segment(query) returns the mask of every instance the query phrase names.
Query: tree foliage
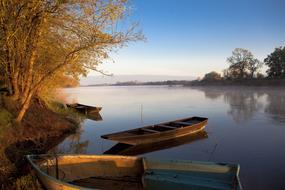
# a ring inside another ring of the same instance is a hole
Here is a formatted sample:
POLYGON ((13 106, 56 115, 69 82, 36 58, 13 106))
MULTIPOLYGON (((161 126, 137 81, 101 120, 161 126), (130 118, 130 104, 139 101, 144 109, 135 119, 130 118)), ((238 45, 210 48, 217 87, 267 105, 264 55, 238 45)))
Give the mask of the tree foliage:
POLYGON ((285 47, 281 47, 277 48, 269 55, 267 57, 264 61, 265 63, 269 68, 267 71, 268 77, 273 78, 285 78, 285 47))
POLYGON ((211 72, 204 75, 206 76, 203 77, 203 81, 215 81, 223 79, 222 78, 220 74, 214 71, 211 72))
POLYGON ((68 76, 77 79, 81 75, 86 75, 89 69, 97 70, 97 65, 101 63, 105 59, 109 57, 109 53, 116 48, 121 48, 129 42, 143 39, 142 33, 136 31, 136 25, 130 24, 128 28, 123 27, 122 23, 129 14, 129 3, 125 0, 86 0, 82 1, 78 0, 67 1, 63 0, 0 0, 0 70, 3 74, 3 78, 12 98, 19 104, 19 112, 17 117, 17 121, 21 121, 29 105, 32 98, 42 91, 39 89, 57 87, 60 83, 59 79, 68 76))
POLYGON ((257 72, 260 67, 261 69, 262 63, 258 59, 254 58, 253 54, 248 50, 240 48, 236 48, 232 53, 232 57, 231 55, 227 60, 230 64, 230 66, 227 71, 225 71, 228 77, 235 79, 250 78, 254 78, 254 76, 257 72))

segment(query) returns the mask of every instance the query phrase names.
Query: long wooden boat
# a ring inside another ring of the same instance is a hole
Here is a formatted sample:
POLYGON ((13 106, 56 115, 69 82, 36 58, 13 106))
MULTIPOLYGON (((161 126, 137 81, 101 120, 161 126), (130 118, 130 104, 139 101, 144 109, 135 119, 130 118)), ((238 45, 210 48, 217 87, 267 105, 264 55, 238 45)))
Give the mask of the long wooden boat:
POLYGON ((74 104, 67 104, 67 107, 72 108, 78 111, 86 114, 96 112, 94 113, 98 112, 97 113, 101 111, 102 107, 91 106, 77 103, 72 103, 74 104))
POLYGON ((59 155, 55 156, 49 155, 28 155, 27 158, 41 182, 47 190, 83 190, 92 189, 111 190, 115 189, 134 190, 155 190, 159 189, 168 190, 183 190, 187 189, 198 190, 204 189, 205 190, 241 190, 239 178, 239 165, 232 164, 178 160, 157 160, 141 157, 122 156, 100 155, 59 155))
POLYGON ((191 134, 196 133, 204 129, 207 123, 208 119, 200 117, 189 117, 191 118, 186 118, 157 124, 143 127, 125 131, 109 134, 101 136, 102 138, 117 141, 123 143, 134 145, 149 143, 162 141, 172 139, 183 136, 191 134))
POLYGON ((145 144, 135 145, 126 144, 122 143, 118 143, 109 149, 104 152, 104 154, 119 155, 129 155, 127 156, 134 155, 138 155, 156 151, 170 148, 180 146, 186 144, 187 144, 200 140, 208 138, 207 132, 203 130, 204 131, 197 132, 197 133, 184 136, 175 138, 176 139, 171 139, 163 141, 145 144))

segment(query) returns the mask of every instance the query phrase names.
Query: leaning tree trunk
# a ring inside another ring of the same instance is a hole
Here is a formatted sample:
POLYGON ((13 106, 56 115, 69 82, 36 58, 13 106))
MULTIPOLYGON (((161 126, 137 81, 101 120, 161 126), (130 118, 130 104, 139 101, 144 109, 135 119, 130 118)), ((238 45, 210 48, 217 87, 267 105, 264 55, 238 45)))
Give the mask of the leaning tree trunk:
POLYGON ((16 121, 16 122, 20 123, 22 120, 25 114, 30 106, 31 100, 33 96, 33 94, 34 93, 30 92, 27 97, 23 100, 23 103, 17 116, 16 121))

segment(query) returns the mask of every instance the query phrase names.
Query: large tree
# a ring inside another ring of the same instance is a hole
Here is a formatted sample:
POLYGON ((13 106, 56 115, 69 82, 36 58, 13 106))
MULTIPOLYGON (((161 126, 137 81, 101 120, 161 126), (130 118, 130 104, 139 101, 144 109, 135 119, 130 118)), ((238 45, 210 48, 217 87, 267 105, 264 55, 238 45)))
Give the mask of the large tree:
POLYGON ((215 81, 223 79, 222 78, 220 74, 214 71, 211 72, 207 73, 206 73, 203 78, 203 81, 215 81))
POLYGON ((277 48, 269 55, 267 57, 264 61, 267 66, 268 66, 268 70, 267 71, 268 77, 273 78, 285 78, 285 47, 280 47, 278 48, 277 48))
POLYGON ((250 78, 258 77, 257 76, 259 70, 263 65, 263 63, 257 59, 255 58, 253 59, 251 59, 248 64, 248 69, 250 78))
POLYGON ((230 67, 228 68, 228 72, 232 78, 240 78, 240 79, 249 77, 253 78, 255 74, 261 66, 262 65, 260 61, 253 56, 253 55, 249 50, 240 48, 236 48, 232 53, 232 57, 231 55, 227 60, 230 64, 230 67))
POLYGON ((128 42, 144 39, 140 32, 136 32, 135 25, 130 24, 125 19, 129 14, 128 2, 125 0, 64 0, 0 0, 0 68, 4 75, 4 80, 10 92, 10 96, 18 105, 17 121, 21 121, 30 104, 32 98, 48 85, 51 86, 56 85, 63 76, 70 76, 76 78, 80 75, 86 75, 89 69, 97 70, 97 65, 101 63, 103 59, 108 58, 109 52, 115 48, 120 48, 128 42), (128 29, 123 26, 129 25, 128 29))

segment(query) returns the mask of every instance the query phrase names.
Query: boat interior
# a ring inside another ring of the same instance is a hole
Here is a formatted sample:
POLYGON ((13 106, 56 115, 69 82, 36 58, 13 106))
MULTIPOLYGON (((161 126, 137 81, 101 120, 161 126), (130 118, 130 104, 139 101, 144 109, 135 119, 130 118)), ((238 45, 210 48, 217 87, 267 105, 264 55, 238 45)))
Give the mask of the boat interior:
POLYGON ((138 189, 156 189, 161 187, 161 183, 168 185, 161 189, 174 189, 181 185, 184 187, 194 186, 212 189, 212 187, 217 187, 217 189, 231 189, 236 185, 235 179, 236 181, 238 170, 238 166, 234 165, 197 162, 189 161, 158 161, 145 158, 125 156, 99 155, 56 155, 58 156, 36 157, 32 157, 32 162, 35 163, 37 169, 42 173, 49 176, 50 180, 67 184, 90 188, 101 189, 123 189, 127 190, 138 189))

